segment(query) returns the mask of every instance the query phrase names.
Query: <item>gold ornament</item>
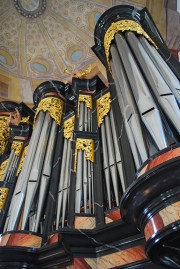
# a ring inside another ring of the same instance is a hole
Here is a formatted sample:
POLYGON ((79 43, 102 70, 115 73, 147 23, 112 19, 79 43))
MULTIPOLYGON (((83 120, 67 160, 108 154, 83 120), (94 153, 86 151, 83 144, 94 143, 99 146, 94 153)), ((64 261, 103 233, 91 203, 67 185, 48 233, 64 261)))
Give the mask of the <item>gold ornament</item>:
POLYGON ((8 161, 8 159, 7 159, 1 163, 0 168, 0 182, 2 179, 4 174, 8 161))
POLYGON ((5 205, 6 201, 9 191, 9 189, 7 188, 0 188, 0 210, 3 210, 5 205))
POLYGON ((51 117, 55 120, 58 125, 60 125, 62 116, 63 104, 62 100, 58 99, 60 98, 52 97, 48 97, 43 99, 42 99, 39 104, 35 115, 34 122, 36 121, 37 116, 40 111, 44 111, 44 112, 48 111, 51 117))
POLYGON ((8 123, 9 116, 0 116, 0 154, 3 154, 6 146, 7 140, 9 139, 10 135, 10 133, 8 123))
POLYGON ((78 113, 77 114, 79 118, 79 113, 80 113, 79 109, 80 105, 80 102, 85 102, 87 108, 93 109, 92 108, 92 96, 90 95, 84 95, 80 94, 78 100, 78 113))
POLYGON ((15 155, 19 157, 20 157, 22 151, 23 145, 25 143, 18 141, 13 141, 12 145, 11 146, 11 150, 14 150, 15 151, 15 155))
POLYGON ((28 148, 28 146, 26 146, 23 151, 20 162, 18 168, 16 175, 17 176, 18 176, 22 168, 24 161, 25 158, 27 154, 28 148))
POLYGON ((65 68, 63 72, 73 77, 82 78, 86 78, 89 73, 91 72, 92 68, 92 66, 90 65, 84 70, 86 71, 80 70, 79 70, 73 73, 70 72, 66 69, 65 68))
POLYGON ((72 142, 73 137, 74 125, 75 121, 75 117, 74 115, 68 119, 64 121, 64 136, 66 139, 70 139, 72 142))
POLYGON ((30 118, 30 116, 26 117, 22 117, 21 121, 19 122, 22 123, 28 123, 30 118))
POLYGON ((104 37, 104 45, 107 62, 110 70, 111 72, 110 63, 109 51, 111 43, 114 38, 115 34, 120 31, 133 31, 140 35, 142 35, 148 40, 157 48, 157 47, 153 41, 143 29, 138 23, 132 20, 119 20, 121 21, 113 22, 106 32, 105 36, 104 37))
POLYGON ((84 139, 78 138, 77 137, 76 142, 75 157, 74 166, 74 170, 76 173, 77 161, 77 155, 79 150, 81 150, 85 151, 85 155, 86 159, 92 162, 94 162, 94 140, 92 139, 88 139, 82 138, 84 139))
POLYGON ((98 126, 99 128, 102 122, 103 122, 104 116, 106 116, 110 110, 111 106, 110 103, 111 105, 111 99, 110 92, 108 92, 98 99, 97 99, 96 103, 97 109, 97 116, 98 126))

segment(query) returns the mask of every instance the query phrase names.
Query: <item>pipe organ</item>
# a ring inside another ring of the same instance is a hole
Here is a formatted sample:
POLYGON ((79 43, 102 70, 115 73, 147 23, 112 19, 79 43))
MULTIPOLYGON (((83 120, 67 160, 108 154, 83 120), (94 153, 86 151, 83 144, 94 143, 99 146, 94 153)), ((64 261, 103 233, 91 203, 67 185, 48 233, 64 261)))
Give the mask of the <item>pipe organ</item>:
POLYGON ((146 9, 139 11, 130 6, 116 6, 105 12, 98 21, 94 32, 95 44, 92 49, 106 67, 109 84, 107 88, 97 75, 91 79, 74 77, 71 84, 65 84, 59 81, 47 81, 41 84, 35 89, 33 99, 35 107, 31 110, 24 103, 0 102, 0 123, 2 127, 0 135, 0 266, 4 268, 62 268, 66 269, 135 268, 180 268, 179 253, 180 222, 179 173, 180 150, 179 143, 180 121, 179 66, 174 58, 170 55, 161 36, 146 9))

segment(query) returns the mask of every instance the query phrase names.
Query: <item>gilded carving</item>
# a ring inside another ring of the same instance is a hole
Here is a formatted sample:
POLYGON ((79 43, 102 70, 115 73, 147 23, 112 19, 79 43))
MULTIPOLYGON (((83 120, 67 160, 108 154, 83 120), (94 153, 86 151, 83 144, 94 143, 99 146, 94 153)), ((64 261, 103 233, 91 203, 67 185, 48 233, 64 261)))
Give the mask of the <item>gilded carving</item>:
POLYGON ((7 116, 0 116, 0 154, 3 154, 6 146, 6 143, 9 137, 10 137, 10 133, 9 129, 8 122, 9 117, 7 116))
POLYGON ((22 150, 23 146, 23 142, 17 141, 13 141, 12 145, 11 146, 11 150, 14 150, 15 151, 15 155, 19 157, 20 157, 22 150))
POLYGON ((92 96, 90 95, 84 95, 80 94, 78 100, 78 118, 79 116, 79 107, 81 102, 85 102, 87 108, 88 108, 92 109, 92 96))
POLYGON ((86 159, 92 162, 94 162, 94 141, 93 139, 77 138, 76 141, 75 158, 74 166, 74 170, 76 173, 77 161, 77 155, 79 150, 81 150, 85 151, 85 155, 86 159))
POLYGON ((74 125, 75 121, 75 117, 74 115, 68 119, 64 121, 64 136, 67 140, 68 139, 72 140, 73 138, 74 125))
POLYGON ((7 188, 0 188, 0 210, 3 210, 5 205, 6 201, 9 191, 9 189, 7 188))
POLYGON ((28 148, 28 146, 26 146, 23 151, 20 162, 18 168, 16 175, 17 176, 18 176, 22 168, 24 161, 25 158, 27 154, 28 148))
POLYGON ((91 72, 92 68, 92 66, 90 65, 83 71, 84 70, 79 70, 73 73, 69 72, 68 69, 64 69, 64 71, 63 72, 67 74, 72 76, 73 77, 82 78, 86 78, 89 73, 91 72))
POLYGON ((98 126, 99 128, 102 122, 103 122, 104 116, 106 116, 110 110, 111 106, 110 103, 111 105, 111 99, 110 92, 108 92, 98 99, 97 99, 96 103, 97 109, 97 116, 98 126))
POLYGON ((111 25, 108 29, 104 37, 104 45, 106 57, 108 64, 110 70, 111 70, 110 66, 110 62, 109 51, 111 43, 114 38, 115 34, 120 31, 133 31, 140 35, 142 35, 148 40, 157 48, 157 47, 153 41, 143 29, 138 23, 132 20, 119 20, 121 21, 113 22, 111 25))
POLYGON ((52 97, 49 97, 42 99, 39 104, 37 109, 36 112, 34 120, 34 123, 36 119, 39 112, 40 111, 44 111, 44 112, 48 111, 51 117, 55 120, 58 125, 60 125, 62 116, 63 104, 62 100, 58 99, 60 98, 52 97))
POLYGON ((22 117, 21 121, 19 122, 24 123, 28 123, 30 118, 30 116, 26 117, 22 117))
POLYGON ((2 179, 4 174, 8 161, 8 159, 7 159, 1 163, 0 168, 0 182, 2 179))

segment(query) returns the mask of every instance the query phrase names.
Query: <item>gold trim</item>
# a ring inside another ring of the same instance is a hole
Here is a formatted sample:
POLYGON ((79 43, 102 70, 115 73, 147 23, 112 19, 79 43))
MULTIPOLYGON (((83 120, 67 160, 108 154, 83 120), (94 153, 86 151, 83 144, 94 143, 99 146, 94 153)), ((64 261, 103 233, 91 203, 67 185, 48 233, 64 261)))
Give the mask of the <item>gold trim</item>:
POLYGON ((96 103, 97 109, 97 118, 98 126, 99 128, 102 122, 103 122, 104 116, 106 116, 110 110, 111 106, 110 103, 111 105, 111 99, 110 92, 108 92, 98 99, 97 99, 96 103))
POLYGON ((10 136, 10 132, 8 124, 9 116, 0 116, 0 155, 3 154, 6 146, 7 140, 8 140, 10 136))
POLYGON ((55 120, 58 125, 60 125, 62 116, 63 104, 62 100, 58 99, 60 98, 52 97, 48 97, 43 99, 42 99, 39 104, 35 115, 34 122, 36 121, 37 116, 40 111, 44 111, 44 112, 48 111, 51 117, 55 120))
POLYGON ((28 123, 30 118, 30 116, 26 117, 22 117, 21 121, 19 122, 22 123, 28 123))
POLYGON ((120 31, 133 31, 140 35, 142 35, 149 41, 157 48, 156 44, 153 41, 149 36, 138 23, 132 20, 119 20, 121 21, 113 22, 106 32, 105 36, 104 37, 104 45, 106 57, 108 64, 110 70, 111 70, 110 65, 110 55, 109 51, 111 43, 114 38, 115 34, 120 31))
POLYGON ((1 163, 0 168, 0 182, 2 179, 4 174, 8 161, 8 159, 7 159, 1 163))
POLYGON ((13 141, 12 145, 11 146, 11 150, 14 150, 15 151, 15 155, 19 157, 20 157, 23 147, 23 144, 25 143, 18 141, 13 141))
POLYGON ((17 171, 16 176, 18 176, 22 168, 24 161, 25 158, 27 154, 28 148, 28 146, 26 146, 23 151, 19 165, 17 171))
POLYGON ((88 139, 82 138, 84 139, 78 138, 77 137, 76 142, 75 157, 74 166, 74 170, 76 173, 77 163, 77 155, 79 150, 81 150, 85 151, 85 155, 86 159, 92 162, 94 162, 94 140, 92 139, 88 139))
POLYGON ((91 64, 84 70, 86 71, 80 70, 79 70, 73 73, 69 72, 68 69, 64 69, 63 72, 64 73, 65 73, 73 77, 82 78, 86 78, 88 74, 92 71, 92 67, 91 64))
POLYGON ((79 118, 79 113, 80 113, 79 109, 80 105, 80 102, 85 102, 87 108, 93 109, 92 108, 92 96, 90 95, 84 95, 80 94, 78 100, 78 114, 77 114, 79 118))
POLYGON ((75 116, 74 115, 68 119, 64 121, 64 136, 66 139, 70 139, 72 142, 73 137, 74 127, 75 120, 75 116))
POLYGON ((0 210, 3 210, 5 205, 6 201, 9 191, 9 189, 7 188, 0 188, 0 210))

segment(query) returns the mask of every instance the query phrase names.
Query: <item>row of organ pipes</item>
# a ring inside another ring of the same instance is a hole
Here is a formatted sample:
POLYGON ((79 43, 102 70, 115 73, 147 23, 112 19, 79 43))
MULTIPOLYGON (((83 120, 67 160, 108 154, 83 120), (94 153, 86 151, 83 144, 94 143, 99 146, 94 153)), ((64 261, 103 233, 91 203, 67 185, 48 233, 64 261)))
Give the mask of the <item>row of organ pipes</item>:
POLYGON ((98 84, 99 78, 95 77, 91 79, 75 79, 76 83, 86 82, 94 84, 90 90, 84 86, 84 90, 74 90, 74 84, 67 86, 60 82, 47 82, 37 88, 34 95, 39 95, 35 103, 36 114, 34 121, 32 134, 29 140, 28 148, 21 171, 17 176, 16 171, 21 158, 15 155, 15 149, 11 150, 4 173, 1 179, 2 183, 16 181, 16 185, 12 196, 10 205, 6 213, 6 218, 1 232, 5 233, 14 230, 26 230, 43 234, 46 229, 46 235, 55 230, 66 228, 73 228, 69 219, 70 211, 73 207, 73 217, 77 214, 96 216, 97 196, 95 189, 100 179, 96 177, 95 168, 96 159, 92 155, 99 151, 102 170, 100 171, 104 188, 100 190, 102 197, 102 207, 104 212, 119 207, 121 198, 127 186, 124 170, 122 151, 119 145, 121 134, 117 130, 116 125, 121 124, 125 129, 133 160, 133 164, 137 173, 140 168, 148 158, 164 148, 179 142, 180 120, 179 106, 180 102, 180 86, 178 80, 153 45, 143 37, 127 30, 125 33, 118 32, 110 47, 110 68, 114 81, 119 106, 124 122, 119 122, 113 108, 113 101, 111 95, 111 85, 107 88, 101 81, 101 88, 98 84), (58 163, 58 169, 54 182, 53 174, 57 168, 58 163), (53 201, 51 211, 49 211, 49 201, 53 201), (94 134, 98 136, 95 148, 94 134))

